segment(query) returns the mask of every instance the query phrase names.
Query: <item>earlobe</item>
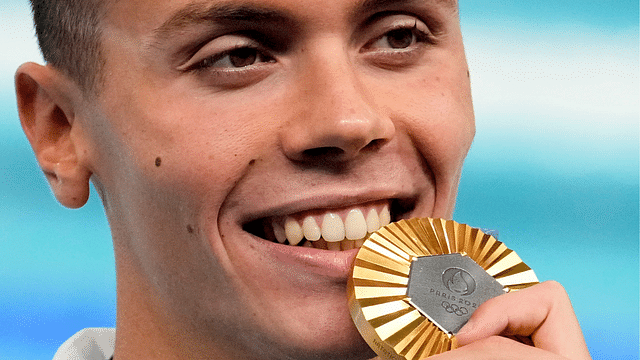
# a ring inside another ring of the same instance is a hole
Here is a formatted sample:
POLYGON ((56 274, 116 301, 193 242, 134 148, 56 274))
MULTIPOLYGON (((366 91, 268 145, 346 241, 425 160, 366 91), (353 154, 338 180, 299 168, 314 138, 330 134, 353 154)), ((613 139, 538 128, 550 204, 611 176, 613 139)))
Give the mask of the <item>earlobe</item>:
POLYGON ((47 179, 55 196, 62 205, 72 208, 79 208, 85 204, 89 196, 89 183, 91 172, 80 160, 74 136, 78 132, 73 130, 75 125, 73 100, 79 93, 74 88, 70 80, 53 68, 32 63, 28 63, 21 66, 18 70, 15 77, 15 83, 19 115, 22 127, 33 149, 39 164, 47 179))

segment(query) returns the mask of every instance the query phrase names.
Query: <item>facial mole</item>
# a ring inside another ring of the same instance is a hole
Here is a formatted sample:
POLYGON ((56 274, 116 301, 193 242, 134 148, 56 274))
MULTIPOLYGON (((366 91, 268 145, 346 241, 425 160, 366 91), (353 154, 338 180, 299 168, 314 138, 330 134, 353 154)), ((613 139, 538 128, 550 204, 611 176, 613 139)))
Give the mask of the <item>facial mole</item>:
POLYGON ((193 234, 194 230, 192 226, 189 223, 186 228, 187 228, 188 233, 193 234))
POLYGON ((160 167, 161 165, 162 160, 160 159, 162 158, 158 157, 155 160, 155 165, 156 167, 160 167))
POLYGON ((249 166, 251 166, 255 164, 256 160, 254 159, 253 159, 249 161, 249 166))

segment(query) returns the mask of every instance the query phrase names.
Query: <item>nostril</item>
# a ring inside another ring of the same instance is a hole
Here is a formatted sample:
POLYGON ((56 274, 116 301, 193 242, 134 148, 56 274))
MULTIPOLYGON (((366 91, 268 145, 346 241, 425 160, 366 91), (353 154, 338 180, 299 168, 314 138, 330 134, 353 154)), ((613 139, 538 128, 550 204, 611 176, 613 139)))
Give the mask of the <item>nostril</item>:
POLYGON ((387 139, 374 139, 365 146, 362 150, 363 151, 374 151, 378 149, 384 145, 387 141, 387 139))
MULTIPOLYGON (((315 148, 307 149, 302 152, 303 158, 310 160, 322 158, 327 159, 342 160, 349 155, 347 150, 340 147, 317 147, 315 148)), ((358 153, 362 151, 374 151, 380 148, 386 141, 383 139, 374 139, 361 149, 359 148, 354 149, 354 154, 358 153)))
POLYGON ((327 158, 340 158, 344 156, 345 152, 343 149, 336 147, 319 147, 317 148, 308 149, 303 151, 303 156, 308 159, 327 158))

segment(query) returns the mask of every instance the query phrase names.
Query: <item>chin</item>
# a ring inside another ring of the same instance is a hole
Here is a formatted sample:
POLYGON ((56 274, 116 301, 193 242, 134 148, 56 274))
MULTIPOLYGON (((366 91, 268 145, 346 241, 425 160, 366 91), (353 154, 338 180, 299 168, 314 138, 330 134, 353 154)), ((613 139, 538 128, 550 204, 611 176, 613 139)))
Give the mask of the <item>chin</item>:
POLYGON ((374 358, 376 355, 365 342, 355 328, 350 331, 343 331, 330 334, 326 333, 315 339, 311 339, 295 348, 291 353, 291 357, 295 359, 306 360, 316 359, 319 360, 364 360, 374 358))
POLYGON ((280 348, 279 354, 273 354, 274 358, 283 359, 309 360, 313 359, 332 360, 343 360, 370 359, 376 356, 364 340, 356 328, 348 311, 346 295, 344 301, 337 305, 335 301, 322 304, 318 302, 309 301, 306 306, 300 306, 290 310, 287 315, 288 326, 284 326, 284 317, 280 324, 278 333, 271 335, 276 337, 274 343, 279 344, 274 346, 274 350, 280 348))

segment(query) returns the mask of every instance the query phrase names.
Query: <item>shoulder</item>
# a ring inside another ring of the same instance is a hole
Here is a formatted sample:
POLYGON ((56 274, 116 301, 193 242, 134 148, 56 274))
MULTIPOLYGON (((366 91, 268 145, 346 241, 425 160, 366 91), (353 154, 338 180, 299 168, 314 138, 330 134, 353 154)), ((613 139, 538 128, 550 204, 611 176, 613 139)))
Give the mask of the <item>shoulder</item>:
POLYGON ((115 328, 87 328, 78 332, 62 344, 54 356, 53 360, 105 360, 112 356, 115 344, 115 328))

